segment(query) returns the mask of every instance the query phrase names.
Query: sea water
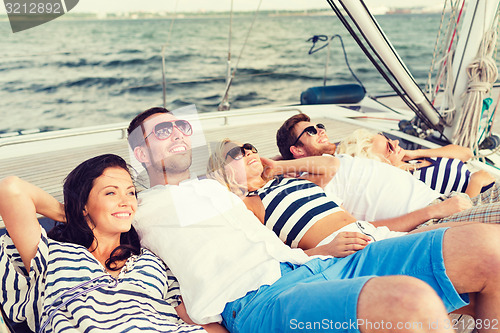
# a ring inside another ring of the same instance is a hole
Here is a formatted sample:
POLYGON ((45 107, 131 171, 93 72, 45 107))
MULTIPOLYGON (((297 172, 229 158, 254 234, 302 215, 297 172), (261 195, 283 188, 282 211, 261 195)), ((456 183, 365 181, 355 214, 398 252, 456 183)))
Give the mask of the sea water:
MULTIPOLYGON (((36 128, 43 130, 70 128, 127 121, 139 112, 153 106, 163 106, 162 71, 162 46, 165 46, 166 88, 167 107, 172 109, 194 103, 200 112, 216 112, 226 85, 229 25, 229 17, 199 17, 195 18, 136 20, 56 20, 32 29, 13 34, 7 21, 0 22, 0 133, 36 128)), ((238 15, 233 20, 231 46, 231 63, 236 75, 229 92, 229 100, 232 109, 256 106, 299 103, 301 92, 309 87, 323 85, 328 54, 328 48, 309 54, 312 44, 309 40, 313 35, 342 36, 350 67, 372 96, 391 90, 332 12, 332 15, 310 16, 301 15, 279 16, 259 15, 250 33, 253 15, 238 15)), ((440 18, 440 14, 400 14, 376 16, 380 24, 419 84, 424 87, 431 61, 440 18)), ((339 38, 335 38, 331 43, 326 75, 327 83, 332 85, 356 82, 346 64, 339 38)), ((326 44, 318 43, 314 49, 326 44)))

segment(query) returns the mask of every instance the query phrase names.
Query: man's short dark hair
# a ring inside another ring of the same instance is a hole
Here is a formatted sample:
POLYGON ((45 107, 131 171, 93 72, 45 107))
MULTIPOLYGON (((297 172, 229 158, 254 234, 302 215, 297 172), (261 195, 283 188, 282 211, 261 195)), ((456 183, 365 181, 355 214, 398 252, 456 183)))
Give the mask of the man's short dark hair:
POLYGON ((172 114, 170 111, 162 107, 153 107, 142 112, 132 119, 127 130, 128 136, 128 141, 130 146, 132 150, 136 147, 142 144, 145 140, 143 130, 135 130, 142 125, 144 121, 152 115, 160 113, 168 114, 172 114))
MULTIPOLYGON (((310 121, 310 117, 305 114, 301 113, 291 117, 284 122, 282 126, 278 129, 276 137, 277 143, 280 153, 285 160, 289 160, 294 159, 294 157, 290 150, 290 148, 296 140, 296 137, 293 131, 296 124, 303 121, 308 122, 310 121)), ((303 144, 299 141, 296 145, 299 146, 303 144)))

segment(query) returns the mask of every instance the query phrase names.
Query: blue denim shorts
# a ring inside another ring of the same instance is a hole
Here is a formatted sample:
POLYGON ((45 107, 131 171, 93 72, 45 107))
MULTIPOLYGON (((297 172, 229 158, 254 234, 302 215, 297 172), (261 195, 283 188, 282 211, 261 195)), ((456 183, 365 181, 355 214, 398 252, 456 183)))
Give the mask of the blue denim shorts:
POLYGON ((230 332, 295 332, 299 331, 322 332, 359 332, 357 325, 357 303, 361 290, 366 282, 373 277, 392 275, 406 275, 418 278, 428 283, 439 295, 449 312, 468 304, 468 295, 459 295, 446 275, 442 252, 443 237, 446 229, 442 228, 427 232, 414 234, 371 243, 363 250, 344 258, 314 259, 303 265, 295 265, 288 263, 281 263, 282 277, 271 286, 265 285, 237 300, 227 304, 222 314, 223 323, 230 332))

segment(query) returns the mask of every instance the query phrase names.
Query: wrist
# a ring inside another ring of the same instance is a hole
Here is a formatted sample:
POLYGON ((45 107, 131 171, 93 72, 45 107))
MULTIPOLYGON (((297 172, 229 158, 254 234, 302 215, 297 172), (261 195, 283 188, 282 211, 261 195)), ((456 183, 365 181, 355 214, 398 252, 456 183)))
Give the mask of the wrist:
POLYGON ((420 149, 416 149, 418 150, 405 150, 405 159, 408 160, 412 160, 417 158, 421 156, 420 151, 420 149))
POLYGON ((423 218, 424 216, 424 221, 428 221, 429 220, 437 217, 439 210, 439 204, 435 204, 428 206, 424 211, 423 218))

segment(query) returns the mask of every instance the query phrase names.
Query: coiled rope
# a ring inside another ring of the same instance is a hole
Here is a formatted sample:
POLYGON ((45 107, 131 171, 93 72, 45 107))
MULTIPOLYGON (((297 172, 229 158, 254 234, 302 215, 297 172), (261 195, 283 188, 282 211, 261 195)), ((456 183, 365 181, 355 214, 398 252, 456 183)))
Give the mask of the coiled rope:
POLYGON ((493 59, 493 55, 496 45, 497 33, 496 27, 487 31, 484 36, 478 53, 478 57, 467 67, 467 74, 469 78, 468 86, 464 98, 463 109, 459 117, 457 129, 453 136, 453 143, 467 147, 478 153, 478 146, 479 130, 484 97, 491 89, 498 76, 498 70, 493 59))

